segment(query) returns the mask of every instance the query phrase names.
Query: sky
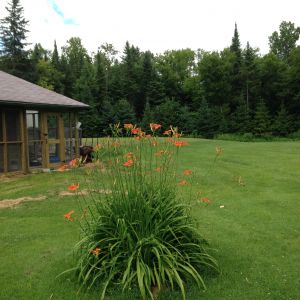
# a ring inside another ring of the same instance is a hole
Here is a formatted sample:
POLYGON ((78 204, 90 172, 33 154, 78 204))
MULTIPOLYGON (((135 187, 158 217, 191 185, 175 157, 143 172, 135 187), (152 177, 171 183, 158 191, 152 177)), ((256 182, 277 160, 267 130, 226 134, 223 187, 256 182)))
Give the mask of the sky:
MULTIPOLYGON (((221 51, 226 47, 230 46, 236 21, 242 47, 249 41, 250 46, 260 48, 260 53, 265 54, 269 51, 268 38, 274 31, 279 31, 279 26, 282 21, 290 21, 300 27, 300 0, 295 0, 143 0, 19 0, 24 9, 24 16, 30 22, 28 27, 29 31, 27 41, 33 44, 40 43, 44 48, 52 50, 55 39, 59 48, 65 44, 70 37, 80 37, 84 46, 90 53, 96 51, 101 44, 110 43, 119 51, 123 51, 126 41, 138 47, 143 51, 149 50, 156 54, 162 53, 167 50, 189 48, 193 50, 202 49, 209 51, 221 51)), ((10 0, 0 0, 0 19, 7 15, 5 8, 10 0)))

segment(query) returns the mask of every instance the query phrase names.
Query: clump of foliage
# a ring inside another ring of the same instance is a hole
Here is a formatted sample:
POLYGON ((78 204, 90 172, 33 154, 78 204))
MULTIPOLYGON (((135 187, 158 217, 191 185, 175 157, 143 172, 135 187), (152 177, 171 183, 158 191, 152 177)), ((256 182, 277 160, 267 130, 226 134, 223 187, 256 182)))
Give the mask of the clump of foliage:
MULTIPOLYGON (((203 273, 209 270, 218 271, 219 267, 215 259, 207 253, 207 241, 201 236, 194 220, 190 215, 188 203, 181 197, 180 189, 188 188, 191 171, 186 169, 183 175, 185 179, 179 178, 176 171, 178 163, 178 155, 181 148, 188 144, 180 139, 180 135, 174 127, 164 132, 167 138, 157 138, 155 134, 162 129, 160 124, 150 124, 151 134, 147 134, 131 124, 125 124, 126 138, 119 138, 122 129, 118 126, 114 126, 114 138, 106 139, 95 148, 96 167, 89 171, 87 181, 89 185, 89 198, 84 197, 82 202, 84 212, 81 218, 82 238, 76 246, 78 261, 77 265, 74 269, 81 284, 89 288, 98 284, 102 285, 101 300, 105 296, 107 288, 115 284, 120 284, 124 290, 132 287, 137 286, 143 299, 149 298, 153 299, 162 288, 179 288, 185 300, 185 286, 187 282, 192 280, 201 288, 206 288, 203 278, 203 273)), ((67 214, 66 218, 70 220, 71 216, 67 214)))

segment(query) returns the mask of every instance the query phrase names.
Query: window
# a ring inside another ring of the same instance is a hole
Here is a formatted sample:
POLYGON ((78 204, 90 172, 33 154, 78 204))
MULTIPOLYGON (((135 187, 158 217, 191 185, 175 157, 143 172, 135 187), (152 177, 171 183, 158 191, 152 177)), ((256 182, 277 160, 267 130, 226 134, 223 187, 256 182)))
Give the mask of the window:
POLYGON ((21 129, 21 112, 17 110, 7 109, 7 110, 3 109, 0 112, 0 172, 11 172, 18 171, 22 170, 22 147, 24 147, 24 144, 22 140, 21 129))
POLYGON ((0 173, 3 173, 4 171, 4 145, 2 144, 0 144, 0 173))
POLYGON ((64 124, 65 146, 65 159, 68 161, 74 158, 75 156, 75 118, 73 113, 65 113, 63 114, 64 124))
POLYGON ((18 111, 7 111, 5 112, 6 124, 6 140, 9 141, 20 141, 20 115, 18 111))
POLYGON ((2 112, 0 109, 0 142, 3 142, 3 123, 2 125, 3 120, 2 116, 2 112))
POLYGON ((38 167, 42 166, 42 151, 41 130, 40 126, 41 122, 40 119, 40 115, 38 111, 27 110, 26 113, 27 132, 28 140, 28 151, 29 163, 29 167, 38 167))

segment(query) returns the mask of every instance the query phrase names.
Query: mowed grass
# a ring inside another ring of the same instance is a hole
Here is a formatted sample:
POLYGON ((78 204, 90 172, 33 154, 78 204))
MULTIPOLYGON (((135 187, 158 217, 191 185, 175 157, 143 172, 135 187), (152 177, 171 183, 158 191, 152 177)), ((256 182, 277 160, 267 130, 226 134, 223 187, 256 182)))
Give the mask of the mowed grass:
MULTIPOLYGON (((218 259, 222 272, 219 276, 206 277, 207 291, 200 291, 193 285, 187 285, 187 299, 292 299, 299 299, 300 291, 300 216, 300 142, 247 143, 193 139, 188 139, 189 146, 181 149, 180 170, 190 169, 195 173, 194 188, 200 195, 192 200, 192 213, 199 224, 199 230, 209 241, 212 248, 212 254, 218 259), (224 150, 223 154, 214 164, 215 148, 219 144, 224 150), (212 202, 207 205, 198 201, 202 197, 208 197, 212 202)), ((58 196, 73 181, 72 172, 60 173, 55 172, 48 174, 30 175, 1 180, 0 187, 0 199, 13 199, 25 196, 47 195, 47 200, 38 202, 28 202, 15 207, 0 210, 0 299, 99 299, 99 292, 95 290, 77 294, 79 286, 70 274, 57 278, 58 274, 73 266, 72 246, 79 240, 79 228, 73 223, 66 222, 63 217, 65 213, 78 207, 77 198, 70 196, 58 196)), ((140 299, 135 289, 124 295, 117 286, 106 299, 140 299)), ((180 293, 164 291, 160 299, 180 299, 180 293)))

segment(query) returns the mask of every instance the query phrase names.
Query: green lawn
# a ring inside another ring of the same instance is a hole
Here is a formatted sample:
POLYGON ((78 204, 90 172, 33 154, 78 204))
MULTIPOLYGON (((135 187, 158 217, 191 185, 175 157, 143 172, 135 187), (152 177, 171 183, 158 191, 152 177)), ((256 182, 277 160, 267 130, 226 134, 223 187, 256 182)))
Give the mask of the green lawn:
MULTIPOLYGON (((299 299, 300 291, 300 217, 300 142, 287 142, 247 143, 190 139, 188 147, 182 149, 180 168, 194 170, 197 175, 197 188, 202 195, 211 199, 211 204, 205 205, 194 198, 192 212, 199 223, 199 229, 216 251, 212 253, 219 261, 222 271, 220 276, 206 278, 208 290, 202 293, 193 286, 188 286, 187 299, 257 299, 299 299), (217 163, 213 165, 216 145, 220 145, 225 151, 217 163)), ((55 172, 47 174, 30 175, 0 180, 0 199, 14 199, 20 197, 46 195, 48 199, 38 202, 28 202, 12 208, 0 209, 0 299, 100 299, 96 290, 77 295, 78 286, 71 275, 55 278, 58 274, 73 265, 72 248, 79 237, 79 230, 74 223, 67 223, 62 216, 72 209, 77 210, 77 197, 60 197, 59 193, 66 190, 67 185, 72 182, 71 172, 62 173, 55 172)), ((107 299, 139 299, 135 290, 123 296, 117 287, 107 299)), ((159 299, 180 299, 180 293, 164 293, 159 299)))

